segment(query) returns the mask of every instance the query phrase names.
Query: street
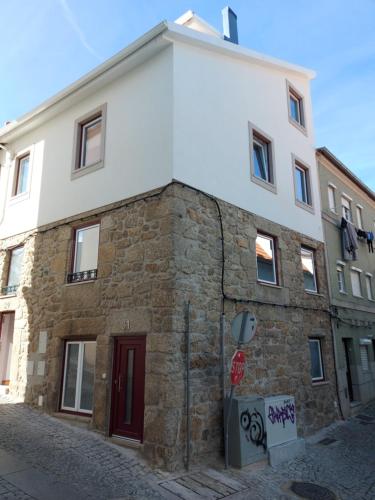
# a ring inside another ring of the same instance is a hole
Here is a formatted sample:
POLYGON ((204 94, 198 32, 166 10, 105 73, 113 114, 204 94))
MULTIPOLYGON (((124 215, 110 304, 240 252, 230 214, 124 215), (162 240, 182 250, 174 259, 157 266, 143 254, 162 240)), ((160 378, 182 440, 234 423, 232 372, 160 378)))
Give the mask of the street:
POLYGON ((375 498, 375 403, 370 404, 354 418, 346 422, 340 422, 306 440, 306 455, 274 468, 262 462, 239 470, 232 469, 225 471, 221 463, 193 467, 189 473, 182 471, 173 474, 151 469, 142 459, 137 451, 113 445, 95 433, 69 424, 31 409, 22 404, 16 404, 6 397, 0 396, 0 498, 49 500, 153 498, 182 499, 220 498, 264 500, 301 498, 290 490, 292 482, 309 482, 329 489, 331 493, 322 491, 320 496, 301 497, 321 499, 326 498, 371 500, 375 498))

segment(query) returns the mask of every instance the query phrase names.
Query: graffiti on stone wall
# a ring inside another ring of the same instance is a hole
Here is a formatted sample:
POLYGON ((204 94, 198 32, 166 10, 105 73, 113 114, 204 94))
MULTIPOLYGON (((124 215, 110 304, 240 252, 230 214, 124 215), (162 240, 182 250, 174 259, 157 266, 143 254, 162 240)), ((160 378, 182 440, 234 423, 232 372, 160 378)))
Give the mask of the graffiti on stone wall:
POLYGON ((252 442, 256 446, 262 446, 265 451, 266 449, 266 435, 264 423, 262 415, 255 409, 251 414, 248 408, 241 413, 240 418, 241 427, 245 431, 245 435, 248 442, 252 442))
POLYGON ((295 407, 294 403, 290 403, 284 402, 284 405, 280 406, 281 407, 269 405, 268 418, 272 425, 276 423, 282 423, 285 429, 285 422, 290 421, 293 425, 295 422, 295 407))

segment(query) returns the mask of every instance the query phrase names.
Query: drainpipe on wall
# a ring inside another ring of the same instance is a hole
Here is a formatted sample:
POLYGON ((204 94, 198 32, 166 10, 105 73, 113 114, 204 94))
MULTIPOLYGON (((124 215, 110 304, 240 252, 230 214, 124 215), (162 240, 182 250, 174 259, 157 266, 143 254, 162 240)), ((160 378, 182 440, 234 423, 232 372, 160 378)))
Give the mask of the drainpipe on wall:
POLYGON ((190 399, 190 369, 191 353, 190 330, 190 300, 187 304, 186 315, 186 468, 189 472, 190 464, 190 459, 191 437, 191 432, 190 399))
MULTIPOLYGON (((340 395, 339 379, 338 370, 338 360, 336 340, 336 327, 334 319, 331 313, 330 318, 331 329, 333 352, 334 366, 336 382, 336 390, 341 418, 345 420, 344 413, 342 407, 340 395)), ((326 243, 326 235, 324 223, 323 224, 324 247, 325 265, 328 292, 330 304, 332 303, 332 291, 331 287, 329 271, 328 266, 329 265, 328 254, 326 243)))

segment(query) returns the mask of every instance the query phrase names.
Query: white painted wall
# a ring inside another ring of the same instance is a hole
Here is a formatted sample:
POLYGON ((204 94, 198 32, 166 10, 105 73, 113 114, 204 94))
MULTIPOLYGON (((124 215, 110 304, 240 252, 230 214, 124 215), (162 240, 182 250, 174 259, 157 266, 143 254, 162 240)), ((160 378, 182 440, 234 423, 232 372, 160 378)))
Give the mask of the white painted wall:
POLYGON ((17 155, 30 147, 32 176, 29 196, 18 203, 10 197, 14 165, 3 168, 0 183, 0 238, 15 234, 145 192, 166 184, 174 178, 203 190, 249 211, 323 241, 320 212, 309 85, 307 78, 292 71, 266 66, 203 48, 176 41, 129 72, 101 88, 9 145, 17 155), (107 107, 106 135, 104 168, 71 180, 75 120, 105 103, 107 107), (250 172, 248 124, 249 120, 274 140, 277 195, 251 182, 250 172), (314 215, 295 205, 292 152, 310 166, 314 209, 314 215), (305 110, 308 136, 289 123, 286 77, 305 97, 305 110), (1 199, 5 204, 5 213, 2 209, 1 199))
POLYGON ((315 154, 309 83, 304 77, 288 71, 268 68, 182 43, 175 43, 174 54, 174 85, 173 152, 174 178, 196 187, 256 214, 322 241, 323 237, 320 215, 320 204, 315 154), (250 180, 248 120, 274 139, 277 195, 259 186, 250 180), (295 205, 292 160, 292 152, 310 166, 313 197, 314 215, 295 205), (286 77, 305 98, 305 111, 308 137, 289 122, 286 77))
POLYGON ((145 192, 168 183, 172 177, 172 78, 173 50, 171 45, 152 58, 111 83, 8 146, 18 155, 29 148, 32 153, 32 178, 28 197, 17 203, 10 197, 14 171, 14 162, 3 170, 0 185, 1 199, 5 200, 5 214, 0 203, 0 238, 15 234, 145 192), (103 104, 107 102, 107 118, 104 168, 72 180, 71 175, 75 120, 103 104))

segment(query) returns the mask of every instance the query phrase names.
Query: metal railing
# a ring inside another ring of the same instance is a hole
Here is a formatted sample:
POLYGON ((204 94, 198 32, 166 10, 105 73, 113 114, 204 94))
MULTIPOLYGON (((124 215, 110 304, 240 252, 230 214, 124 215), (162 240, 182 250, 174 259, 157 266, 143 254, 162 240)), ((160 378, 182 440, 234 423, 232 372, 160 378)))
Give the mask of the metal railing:
POLYGON ((70 283, 74 283, 87 281, 94 280, 97 278, 97 269, 91 269, 93 270, 81 271, 82 272, 69 273, 67 276, 67 282, 70 283))
POLYGON ((11 286, 2 287, 1 291, 2 295, 8 295, 15 294, 17 291, 19 285, 9 285, 11 286))

